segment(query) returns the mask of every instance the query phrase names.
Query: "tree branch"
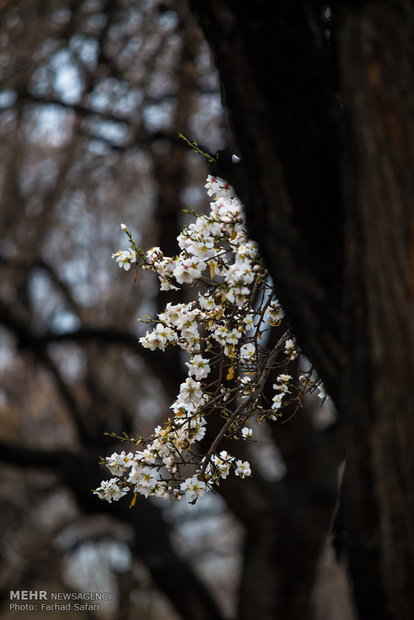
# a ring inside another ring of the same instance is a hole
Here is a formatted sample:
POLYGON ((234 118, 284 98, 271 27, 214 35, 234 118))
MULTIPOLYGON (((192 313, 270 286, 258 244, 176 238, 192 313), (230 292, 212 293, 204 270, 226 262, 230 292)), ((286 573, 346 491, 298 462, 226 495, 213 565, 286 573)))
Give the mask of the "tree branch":
POLYGON ((170 542, 171 527, 163 518, 161 509, 142 497, 137 498, 135 509, 128 509, 128 502, 105 503, 94 495, 91 490, 99 485, 100 478, 95 455, 77 453, 69 451, 51 451, 27 448, 20 445, 12 445, 0 441, 0 460, 7 463, 24 467, 33 467, 50 469, 57 473, 69 487, 80 507, 88 513, 103 513, 112 515, 123 523, 129 523, 134 530, 135 538, 134 547, 138 556, 150 571, 156 585, 164 592, 183 619, 190 620, 223 620, 222 613, 207 588, 193 571, 192 567, 177 554, 170 542))

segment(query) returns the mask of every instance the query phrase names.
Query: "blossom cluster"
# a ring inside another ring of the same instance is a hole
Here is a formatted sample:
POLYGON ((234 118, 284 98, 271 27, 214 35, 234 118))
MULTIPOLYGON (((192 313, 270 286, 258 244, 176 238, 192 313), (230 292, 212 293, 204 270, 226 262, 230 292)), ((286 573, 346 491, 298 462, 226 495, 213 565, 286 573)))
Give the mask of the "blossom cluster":
POLYGON ((197 215, 178 237, 179 254, 174 257, 165 256, 158 246, 145 252, 137 248, 131 234, 125 225, 120 225, 130 240, 131 249, 113 254, 120 267, 129 270, 132 266, 152 270, 158 277, 161 290, 177 290, 183 285, 192 285, 192 300, 187 303, 168 304, 155 320, 151 320, 152 328, 139 340, 142 346, 151 350, 177 345, 183 352, 187 374, 171 407, 172 415, 163 426, 157 426, 152 436, 145 441, 139 438, 134 452, 115 453, 103 460, 113 477, 94 491, 99 497, 108 501, 117 500, 128 492, 163 498, 187 498, 192 503, 232 473, 242 478, 251 476, 250 462, 238 459, 219 447, 222 440, 232 437, 247 440, 252 438, 253 430, 249 424, 251 418, 277 420, 289 399, 298 399, 299 388, 287 372, 289 365, 299 354, 299 350, 289 330, 280 329, 277 343, 272 340, 272 326, 280 326, 285 314, 275 296, 269 275, 260 257, 256 243, 249 239, 246 232, 242 205, 231 186, 222 179, 209 176, 205 185, 211 200, 209 213, 197 215), (198 443, 205 437, 208 417, 212 415, 219 416, 222 421, 221 431, 203 455, 198 443), (268 378, 277 376, 270 389, 268 378))

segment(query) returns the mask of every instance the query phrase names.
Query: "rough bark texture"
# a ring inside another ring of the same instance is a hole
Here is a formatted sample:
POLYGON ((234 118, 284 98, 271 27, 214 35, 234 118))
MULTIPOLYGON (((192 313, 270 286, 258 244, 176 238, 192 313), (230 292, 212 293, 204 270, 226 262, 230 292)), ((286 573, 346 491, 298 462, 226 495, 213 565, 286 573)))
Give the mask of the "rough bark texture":
POLYGON ((414 453, 411 440, 414 429, 414 407, 411 391, 414 367, 413 278, 413 220, 414 8, 410 1, 345 3, 339 16, 333 6, 335 33, 330 51, 320 22, 321 2, 258 2, 253 10, 248 3, 225 0, 195 1, 191 2, 214 53, 242 164, 231 172, 231 179, 247 207, 251 232, 259 241, 289 319, 303 349, 322 376, 338 408, 345 433, 347 463, 343 493, 345 526, 344 540, 360 618, 364 620, 407 620, 414 617, 414 534, 414 453), (338 82, 334 79, 330 56, 335 48, 339 61, 338 82), (345 133, 337 101, 337 87, 345 110, 345 133))
POLYGON ((410 393, 414 368, 413 200, 414 196, 413 126, 414 116, 413 95, 414 73, 413 37, 414 33, 414 9, 410 2, 380 2, 345 17, 340 41, 345 107, 348 113, 348 155, 349 223, 347 234, 347 299, 349 363, 344 394, 344 407, 347 412, 347 444, 348 464, 345 490, 350 543, 351 570, 360 577, 354 581, 362 618, 396 618, 406 620, 414 616, 414 591, 412 587, 414 572, 414 453, 411 440, 414 430, 414 403, 410 393), (374 581, 367 590, 364 571, 373 572, 374 581))
POLYGON ((213 1, 193 3, 212 47, 221 78, 224 100, 228 106, 238 150, 242 156, 242 164, 235 168, 233 181, 246 206, 252 235, 259 240, 282 301, 304 349, 313 359, 330 387, 331 393, 335 392, 342 354, 340 340, 343 240, 341 162, 341 121, 335 93, 327 46, 312 8, 306 4, 279 2, 272 3, 273 11, 269 11, 269 2, 259 2, 253 12, 247 3, 213 1))
MULTIPOLYGON (((244 527, 245 535, 238 603, 237 620, 249 620, 255 617, 265 620, 312 620, 319 617, 315 612, 312 599, 318 564, 336 499, 336 466, 338 462, 337 440, 335 426, 322 431, 315 429, 312 409, 308 408, 291 424, 269 425, 268 433, 272 433, 287 468, 286 475, 278 482, 270 482, 262 477, 256 466, 254 478, 242 480, 235 477, 230 478, 219 489, 227 505, 244 527)), ((250 456, 244 442, 236 442, 231 448, 233 454, 242 460, 250 456)), ((210 421, 208 433, 215 435, 214 420, 210 421)), ((207 445, 211 438, 207 437, 207 445)))

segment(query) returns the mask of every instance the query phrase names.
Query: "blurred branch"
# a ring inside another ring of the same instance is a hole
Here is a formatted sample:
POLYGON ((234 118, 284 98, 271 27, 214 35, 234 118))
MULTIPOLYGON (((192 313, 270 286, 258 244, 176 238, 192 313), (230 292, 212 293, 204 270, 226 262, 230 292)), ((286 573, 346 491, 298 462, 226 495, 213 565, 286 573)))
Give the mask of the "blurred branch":
POLYGON ((222 620, 223 616, 211 594, 190 566, 175 551, 170 540, 171 526, 165 521, 161 509, 140 496, 134 509, 128 509, 128 502, 104 503, 90 491, 98 486, 100 477, 95 455, 77 453, 65 450, 52 451, 28 448, 20 445, 0 442, 0 460, 13 465, 51 469, 59 475, 72 491, 80 507, 89 514, 100 513, 109 514, 123 522, 131 525, 134 531, 135 539, 134 547, 138 556, 150 571, 155 583, 169 599, 183 619, 194 620, 222 620))
POLYGON ((26 103, 30 102, 30 103, 46 105, 55 105, 66 109, 72 111, 82 118, 97 116, 100 120, 112 122, 130 124, 128 117, 111 113, 102 112, 90 108, 84 105, 76 103, 68 103, 58 98, 51 96, 39 96, 29 92, 28 90, 23 93, 19 93, 19 99, 26 103))
POLYGON ((70 458, 71 453, 65 450, 45 450, 26 447, 19 444, 12 444, 4 441, 0 441, 0 460, 11 465, 16 465, 24 467, 29 467, 50 468, 58 472, 64 460, 70 458))
POLYGON ((97 341, 107 346, 116 345, 127 347, 144 360, 161 380, 166 390, 174 395, 183 376, 180 366, 176 364, 170 365, 166 355, 159 351, 151 351, 139 346, 137 336, 130 332, 112 327, 102 327, 84 326, 74 331, 57 333, 49 332, 39 335, 34 333, 28 324, 26 316, 17 312, 15 306, 11 308, 0 299, 0 323, 15 335, 17 342, 17 349, 28 350, 39 357, 40 361, 51 371, 67 404, 74 409, 76 417, 81 428, 84 429, 83 419, 84 415, 81 409, 77 404, 60 375, 55 365, 47 354, 47 345, 56 343, 73 342, 90 342, 97 341))
POLYGON ((62 377, 56 365, 47 352, 46 344, 37 336, 33 332, 27 320, 22 316, 15 312, 15 308, 11 308, 0 299, 0 324, 12 331, 17 341, 17 348, 24 350, 29 350, 35 357, 52 375, 58 388, 59 392, 78 431, 80 439, 86 442, 90 439, 90 434, 85 421, 89 418, 84 414, 86 413, 79 404, 72 391, 62 377))
POLYGON ((176 365, 172 367, 166 359, 166 355, 159 351, 151 351, 140 346, 138 342, 138 337, 133 333, 113 327, 102 327, 84 326, 79 329, 74 331, 57 333, 49 332, 37 337, 36 340, 40 345, 45 345, 53 343, 74 342, 85 342, 98 341, 105 345, 120 345, 132 350, 136 355, 140 357, 149 365, 152 370, 162 381, 165 386, 172 386, 174 394, 178 385, 182 378, 182 371, 176 365))
POLYGON ((59 276, 55 269, 51 265, 40 258, 38 262, 33 266, 36 266, 43 270, 49 277, 51 281, 56 287, 63 295, 69 307, 74 311, 76 315, 80 318, 81 314, 81 309, 78 304, 73 297, 72 292, 70 288, 59 276))

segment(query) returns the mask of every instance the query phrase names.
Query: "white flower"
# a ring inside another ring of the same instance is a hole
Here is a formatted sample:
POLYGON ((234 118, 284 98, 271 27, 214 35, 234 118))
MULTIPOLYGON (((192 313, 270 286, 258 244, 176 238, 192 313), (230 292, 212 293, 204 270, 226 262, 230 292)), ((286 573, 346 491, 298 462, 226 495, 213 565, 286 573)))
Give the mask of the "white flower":
POLYGON ((189 362, 186 362, 188 369, 189 374, 195 377, 196 380, 199 381, 204 378, 208 376, 210 369, 209 361, 205 358, 198 354, 192 357, 189 362))
POLYGON ((110 471, 114 476, 118 476, 123 474, 127 467, 131 466, 133 458, 133 455, 130 451, 127 455, 124 450, 119 454, 114 452, 110 457, 106 458, 106 465, 110 471))
POLYGON ((247 287, 242 287, 234 285, 229 288, 229 289, 226 293, 227 300, 231 303, 235 304, 240 308, 245 304, 248 299, 251 290, 247 287))
POLYGON ((228 332, 228 331, 224 326, 218 325, 213 324, 211 328, 213 332, 213 336, 216 341, 220 344, 224 345, 226 342, 226 336, 228 332))
POLYGON ((272 409, 276 410, 280 408, 282 406, 282 402, 284 395, 284 393, 278 393, 273 397, 272 402, 272 409))
POLYGON ((212 175, 208 175, 207 179, 207 183, 204 185, 207 189, 207 194, 210 196, 228 196, 230 197, 234 195, 234 191, 232 187, 223 179, 219 177, 213 177, 212 175))
POLYGON ((227 282, 231 285, 244 286, 253 282, 254 278, 254 272, 251 265, 248 263, 235 262, 237 263, 232 264, 227 271, 225 278, 227 282))
POLYGON ((239 246, 237 250, 236 257, 236 261, 253 260, 258 260, 258 245, 254 242, 249 240, 239 246))
POLYGON ((170 496, 167 482, 163 481, 159 481, 157 485, 153 490, 152 495, 153 495, 162 499, 169 499, 170 496))
POLYGON ((198 342, 199 338, 198 324, 194 321, 192 322, 190 318, 187 322, 182 322, 181 327, 181 337, 186 340, 190 341, 194 343, 198 342))
MULTIPOLYGON (((230 237, 234 237, 233 232, 237 233, 237 224, 240 224, 242 220, 241 213, 241 204, 236 198, 228 197, 227 195, 217 196, 216 200, 211 205, 212 216, 221 222, 222 226, 221 225, 222 232, 225 231, 230 237)), ((242 230, 238 231, 242 234, 242 230)))
POLYGON ((216 476, 218 472, 219 477, 225 479, 229 475, 231 465, 234 460, 234 457, 227 453, 228 452, 224 450, 220 452, 219 456, 212 454, 211 461, 216 471, 215 472, 216 476))
POLYGON ((240 477, 243 478, 247 477, 251 475, 251 468, 249 462, 247 461, 242 462, 241 460, 237 460, 236 463, 235 475, 240 477))
POLYGON ((214 239, 206 237, 199 241, 189 241, 186 248, 187 252, 192 254, 203 262, 216 255, 216 251, 214 241, 214 239))
POLYGON ((134 462, 132 467, 131 468, 128 478, 128 482, 136 486, 140 482, 141 472, 141 466, 134 462))
POLYGON ((202 481, 195 475, 194 476, 185 480, 180 486, 180 491, 185 494, 186 499, 189 501, 195 501, 200 497, 205 494, 208 489, 206 483, 202 481))
POLYGON ((189 431, 191 438, 192 442, 196 441, 200 441, 204 436, 206 432, 206 424, 207 424, 206 420, 203 416, 199 415, 192 418, 190 422, 190 427, 189 431))
POLYGON ((139 343, 145 348, 147 348, 151 350, 155 350, 157 347, 159 343, 159 341, 154 338, 150 332, 147 332, 147 334, 139 339, 139 343))
POLYGON ((131 250, 124 251, 119 251, 111 255, 113 259, 114 257, 120 268, 124 268, 125 272, 129 270, 131 266, 131 263, 136 263, 136 255, 135 251, 131 250))
POLYGON ((156 472, 154 468, 150 467, 143 467, 140 473, 139 485, 146 487, 151 488, 151 489, 155 487, 158 481, 156 472))
POLYGON ((179 396, 177 400, 181 402, 183 406, 186 410, 191 412, 198 408, 198 406, 203 405, 205 401, 201 387, 201 384, 189 377, 181 384, 180 389, 179 396))
POLYGON ((158 314, 160 320, 172 326, 177 325, 181 320, 186 310, 186 304, 179 304, 173 305, 169 302, 166 307, 163 313, 158 314))
POLYGON ((322 382, 318 386, 319 391, 318 396, 321 400, 324 400, 327 396, 327 392, 326 394, 325 388, 322 382))
POLYGON ((169 257, 164 257, 159 260, 154 262, 154 269, 158 274, 161 280, 171 278, 174 271, 175 263, 173 259, 169 257))
POLYGON ((156 263, 164 257, 162 250, 158 247, 154 247, 147 251, 146 256, 146 260, 148 264, 154 264, 156 263))
POLYGON ((199 292, 198 297, 198 301, 200 308, 201 308, 206 311, 212 311, 216 309, 216 303, 214 299, 214 298, 209 295, 201 295, 199 292))
POLYGON ((280 374, 279 376, 278 374, 277 381, 280 382, 286 383, 288 382, 292 379, 291 375, 287 374, 280 374))
POLYGON ((197 324, 196 322, 198 315, 199 317, 200 311, 196 308, 192 308, 191 304, 184 307, 180 317, 176 321, 176 327, 184 331, 187 329, 191 330, 197 328, 197 324))
POLYGON ((206 263, 202 261, 195 257, 189 258, 184 257, 186 256, 180 255, 177 260, 173 272, 173 274, 176 279, 178 283, 191 283, 195 279, 200 277, 202 273, 206 268, 206 263))
POLYGON ((147 332, 145 336, 140 338, 139 341, 144 348, 148 348, 152 350, 159 348, 164 351, 167 345, 178 340, 178 336, 170 327, 162 325, 161 323, 158 323, 155 329, 151 332, 147 332))
POLYGON ((243 322, 245 327, 245 331, 249 331, 253 329, 255 326, 254 321, 254 317, 252 314, 248 314, 243 318, 243 322))
POLYGON ((288 355, 290 360, 294 360, 299 354, 295 347, 296 347, 295 343, 293 339, 287 339, 285 343, 285 351, 287 355, 288 355))
POLYGON ((163 277, 159 277, 160 283, 160 290, 162 291, 179 290, 179 287, 173 285, 171 281, 170 280, 163 277))
POLYGON ((245 427, 244 427, 241 432, 242 436, 243 439, 247 439, 251 437, 253 435, 253 431, 251 428, 245 427))
POLYGON ((192 229, 196 238, 206 240, 214 240, 220 234, 221 230, 220 223, 208 216, 199 216, 192 226, 192 229))
POLYGON ((230 345, 237 345, 239 340, 240 339, 242 335, 238 330, 238 329, 235 328, 231 330, 233 331, 227 333, 226 336, 226 343, 230 345))
POLYGON ((252 343, 249 343, 242 345, 240 349, 240 355, 242 359, 247 360, 254 358, 255 354, 255 345, 252 343))
POLYGON ((144 451, 137 452, 134 458, 137 462, 141 463, 151 464, 155 464, 157 459, 156 458, 155 451, 152 450, 148 447, 143 450, 144 451))
POLYGON ((92 492, 97 495, 101 499, 108 501, 109 504, 113 501, 117 501, 129 491, 129 487, 125 487, 121 488, 119 485, 119 478, 112 478, 107 481, 102 481, 101 486, 92 492))
POLYGON ((276 391, 277 390, 282 393, 290 393, 289 388, 288 390, 288 385, 289 381, 293 378, 290 375, 286 374, 280 374, 277 378, 277 384, 274 384, 273 387, 276 391))

